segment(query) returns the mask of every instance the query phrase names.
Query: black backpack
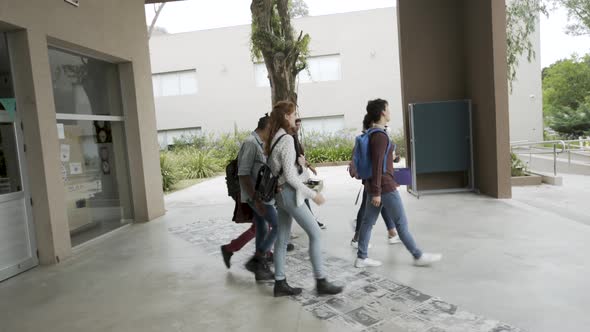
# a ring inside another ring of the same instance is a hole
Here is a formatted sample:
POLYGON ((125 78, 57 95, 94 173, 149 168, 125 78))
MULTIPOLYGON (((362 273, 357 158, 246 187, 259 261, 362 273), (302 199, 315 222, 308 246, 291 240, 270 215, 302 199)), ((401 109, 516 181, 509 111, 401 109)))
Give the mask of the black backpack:
MULTIPOLYGON (((255 187, 255 192, 256 198, 261 200, 265 202, 271 201, 275 196, 277 189, 278 182, 278 178, 282 175, 283 171, 282 167, 277 176, 274 176, 268 163, 264 163, 261 167, 258 172, 255 187)), ((278 142, 288 134, 282 134, 272 146, 266 161, 270 160, 271 155, 278 142)))
POLYGON ((226 173, 226 177, 225 177, 228 194, 228 196, 236 198, 240 193, 240 186, 238 174, 238 158, 231 160, 228 164, 225 169, 226 173))

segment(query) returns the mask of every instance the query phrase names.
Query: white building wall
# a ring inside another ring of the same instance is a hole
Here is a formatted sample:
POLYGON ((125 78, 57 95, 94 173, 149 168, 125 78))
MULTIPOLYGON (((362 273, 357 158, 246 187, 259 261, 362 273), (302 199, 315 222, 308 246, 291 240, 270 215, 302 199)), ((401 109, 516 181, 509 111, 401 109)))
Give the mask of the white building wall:
MULTIPOLYGON (((510 141, 538 141, 543 140, 542 84, 542 79, 540 51, 540 29, 539 27, 532 36, 533 47, 536 54, 536 58, 529 62, 525 55, 521 56, 517 70, 516 80, 513 83, 513 90, 509 97, 510 127, 510 141)), ((536 25, 540 27, 540 23, 536 25)))
MULTIPOLYGON (((259 117, 271 110, 270 88, 256 86, 254 67, 249 50, 250 25, 151 37, 150 48, 153 74, 158 73, 196 69, 198 92, 192 95, 156 97, 158 130, 193 127, 200 127, 205 132, 229 132, 234 130, 234 121, 240 129, 253 129, 259 117)), ((344 127, 360 129, 368 99, 381 98, 387 99, 394 114, 391 125, 395 128, 402 128, 400 79, 397 46, 397 24, 395 7, 342 14, 302 18, 294 20, 295 26, 311 36, 311 56, 340 54, 341 80, 299 84, 299 115, 304 118, 323 117, 344 117, 344 127)))
MULTIPOLYGON (((402 129, 401 93, 396 9, 392 7, 358 12, 301 18, 293 21, 295 26, 311 36, 311 56, 318 56, 340 54, 341 80, 299 84, 299 109, 305 130, 307 122, 310 129, 343 127, 360 130, 368 99, 383 98, 389 101, 392 114, 391 128, 402 129), (324 126, 317 124, 325 117, 330 123, 324 126)), ((203 132, 232 132, 235 124, 241 129, 253 129, 259 117, 270 110, 270 88, 256 85, 254 65, 249 52, 250 25, 151 37, 150 48, 153 74, 196 69, 198 93, 191 95, 156 97, 156 111, 159 131, 181 128, 201 128, 203 132)), ((538 30, 533 41, 538 56, 532 63, 522 60, 510 100, 511 140, 536 140, 542 138, 542 104, 540 56, 540 34, 538 30)))

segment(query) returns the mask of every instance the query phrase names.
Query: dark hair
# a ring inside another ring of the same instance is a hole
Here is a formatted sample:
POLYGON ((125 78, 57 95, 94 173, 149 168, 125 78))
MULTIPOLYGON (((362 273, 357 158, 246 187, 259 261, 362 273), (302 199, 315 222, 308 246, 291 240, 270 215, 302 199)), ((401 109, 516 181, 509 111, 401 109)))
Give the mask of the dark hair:
POLYGON ((374 123, 379 121, 381 117, 381 113, 385 110, 388 104, 387 100, 379 99, 370 100, 367 105, 366 110, 367 114, 365 116, 363 120, 363 129, 365 130, 370 128, 374 123))
POLYGON ((288 134, 293 134, 288 121, 285 116, 293 113, 296 111, 296 107, 294 103, 289 101, 278 101, 273 107, 272 111, 270 115, 270 132, 265 145, 265 152, 267 156, 270 151, 272 145, 272 141, 277 132, 282 128, 282 129, 286 130, 288 134))
POLYGON ((265 113, 265 114, 263 117, 259 118, 257 126, 257 130, 264 130, 266 127, 270 118, 268 114, 269 113, 265 113))

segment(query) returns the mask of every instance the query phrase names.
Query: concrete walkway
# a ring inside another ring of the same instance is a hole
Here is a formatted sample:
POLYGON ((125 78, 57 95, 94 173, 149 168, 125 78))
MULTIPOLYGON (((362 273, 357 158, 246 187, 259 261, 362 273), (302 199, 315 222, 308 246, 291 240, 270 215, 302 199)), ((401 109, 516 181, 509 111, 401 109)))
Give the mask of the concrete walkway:
MULTIPOLYGON (((346 167, 320 168, 320 177, 324 179, 327 204, 313 210, 327 226, 323 238, 331 279, 352 281, 347 286, 348 302, 323 298, 318 300, 307 290, 306 297, 298 299, 273 298, 271 285, 257 284, 241 264, 252 251, 251 246, 232 258, 234 264, 229 271, 223 265, 217 245, 239 233, 246 226, 230 223, 233 203, 226 195, 224 180, 219 177, 166 197, 167 215, 151 223, 130 226, 78 250, 75 256, 59 265, 37 268, 0 284, 0 331, 235 331, 335 331, 359 329, 397 331, 466 331, 467 326, 460 323, 471 320, 478 331, 585 331, 590 324, 586 310, 590 305, 590 284, 586 281, 590 271, 587 257, 590 247, 590 210, 580 209, 571 214, 538 202, 535 197, 561 205, 554 197, 569 197, 568 182, 561 188, 515 188, 513 200, 498 200, 471 194, 423 196, 419 200, 401 190, 412 230, 419 245, 425 250, 443 252, 444 260, 433 268, 416 268, 402 245, 387 245, 385 227, 380 219, 374 229, 370 256, 385 262, 382 267, 363 271, 352 268, 355 252, 348 244, 352 235, 350 221, 356 216, 354 201, 360 184, 347 176, 346 167), (393 293, 415 305, 408 314, 378 313, 380 322, 370 320, 367 316, 379 310, 366 302, 366 312, 353 309, 348 316, 338 314, 362 302, 356 291, 375 292, 375 284, 397 289, 393 293), (453 315, 444 315, 429 307, 435 303, 447 303, 453 315)), ((310 290, 313 282, 305 252, 306 239, 305 235, 295 240, 299 250, 290 255, 288 278, 310 290)), ((586 192, 581 178, 574 181, 576 200, 586 192)))

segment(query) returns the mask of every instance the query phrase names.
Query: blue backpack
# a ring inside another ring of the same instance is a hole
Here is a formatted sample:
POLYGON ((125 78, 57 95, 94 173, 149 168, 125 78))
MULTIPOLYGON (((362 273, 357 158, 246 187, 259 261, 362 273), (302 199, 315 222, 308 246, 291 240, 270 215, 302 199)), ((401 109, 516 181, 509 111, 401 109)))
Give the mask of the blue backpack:
POLYGON ((372 178, 372 163, 369 143, 371 134, 381 132, 388 137, 388 145, 383 164, 383 173, 387 172, 386 171, 388 157, 387 157, 391 147, 391 143, 386 131, 379 128, 371 128, 362 134, 356 137, 353 152, 352 160, 349 171, 352 176, 358 179, 366 180, 372 178))

